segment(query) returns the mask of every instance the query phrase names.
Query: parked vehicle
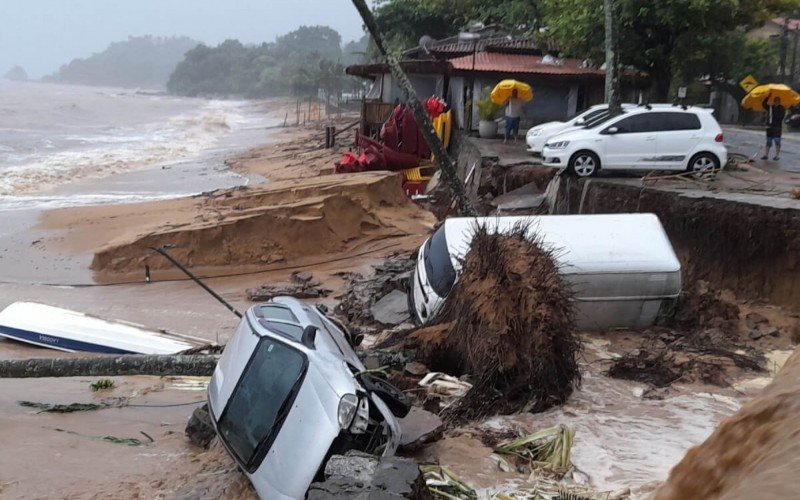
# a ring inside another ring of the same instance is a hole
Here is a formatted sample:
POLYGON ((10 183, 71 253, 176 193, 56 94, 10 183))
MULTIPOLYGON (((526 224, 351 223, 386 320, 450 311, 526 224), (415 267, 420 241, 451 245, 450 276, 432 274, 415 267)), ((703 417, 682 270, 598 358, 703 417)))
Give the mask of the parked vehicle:
POLYGON ((563 168, 581 177, 593 176, 602 169, 621 169, 677 170, 703 173, 719 169, 727 163, 727 152, 722 131, 710 110, 704 108, 657 105, 624 109, 622 114, 612 117, 606 112, 595 117, 582 127, 561 133, 549 138, 543 149, 543 164, 550 167, 563 168))
POLYGON ((492 232, 507 232, 520 223, 530 224, 530 234, 536 234, 547 248, 554 250, 560 274, 573 287, 577 326, 583 329, 604 329, 616 327, 645 327, 654 324, 659 314, 668 312, 679 295, 681 286, 680 264, 658 218, 652 214, 607 214, 601 215, 570 215, 461 218, 448 218, 418 250, 417 262, 409 292, 409 308, 416 323, 423 324, 435 317, 457 280, 463 259, 469 249, 476 225, 484 225, 492 232))
MULTIPOLYGON (((526 134, 526 142, 528 146, 528 151, 537 155, 541 155, 545 144, 549 138, 567 130, 583 126, 589 121, 607 111, 609 105, 605 104, 598 104, 590 107, 566 121, 553 121, 537 125, 528 130, 526 134)), ((637 105, 632 104, 622 104, 623 108, 632 108, 637 105)))
POLYGON ((262 499, 301 499, 330 455, 356 449, 370 453, 392 455, 397 448, 402 434, 396 417, 404 417, 409 409, 403 393, 386 382, 363 373, 365 369, 340 327, 314 307, 289 297, 278 297, 267 303, 254 306, 247 311, 225 349, 211 380, 208 391, 209 413, 222 443, 251 481, 262 499))

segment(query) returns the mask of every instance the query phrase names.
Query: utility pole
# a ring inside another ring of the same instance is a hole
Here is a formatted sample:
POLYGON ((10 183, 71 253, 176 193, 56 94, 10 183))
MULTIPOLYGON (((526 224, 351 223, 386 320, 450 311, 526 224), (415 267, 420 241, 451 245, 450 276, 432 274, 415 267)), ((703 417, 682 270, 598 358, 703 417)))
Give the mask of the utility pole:
POLYGON ((613 0, 604 0, 605 28, 606 75, 605 76, 605 100, 609 107, 609 113, 613 116, 621 113, 621 99, 620 90, 617 33, 615 25, 613 0))
POLYGON ((785 17, 781 32, 780 39, 779 54, 780 58, 779 69, 779 74, 781 78, 781 81, 785 83, 787 74, 786 67, 788 48, 788 32, 789 34, 788 26, 789 18, 785 17))
POLYGON ((364 0, 352 0, 354 5, 360 14, 377 47, 386 60, 392 75, 397 84, 405 93, 407 102, 413 113, 414 118, 422 134, 432 151, 445 179, 449 186, 456 201, 460 215, 467 216, 476 216, 477 214, 465 191, 464 185, 458 177, 455 165, 433 128, 430 117, 421 104, 412 85, 395 57, 387 51, 382 38, 378 30, 375 19, 364 0))
POLYGON ((795 83, 796 75, 797 50, 798 48, 798 31, 799 30, 795 29, 791 31, 793 38, 793 43, 791 63, 789 84, 792 85, 795 83))

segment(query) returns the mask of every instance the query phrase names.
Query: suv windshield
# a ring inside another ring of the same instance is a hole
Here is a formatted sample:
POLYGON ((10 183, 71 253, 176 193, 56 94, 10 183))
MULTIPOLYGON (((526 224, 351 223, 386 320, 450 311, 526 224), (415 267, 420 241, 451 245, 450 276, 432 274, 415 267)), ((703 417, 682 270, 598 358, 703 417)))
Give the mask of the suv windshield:
POLYGON ((231 396, 218 424, 220 434, 234 455, 244 467, 251 471, 260 464, 270 447, 292 405, 303 379, 307 366, 307 360, 304 354, 280 342, 264 337, 260 341, 231 396))
POLYGON ((455 282, 456 274, 452 264, 445 234, 445 226, 442 225, 427 242, 424 251, 424 263, 428 282, 433 289, 435 293, 441 297, 446 297, 450 291, 455 282))

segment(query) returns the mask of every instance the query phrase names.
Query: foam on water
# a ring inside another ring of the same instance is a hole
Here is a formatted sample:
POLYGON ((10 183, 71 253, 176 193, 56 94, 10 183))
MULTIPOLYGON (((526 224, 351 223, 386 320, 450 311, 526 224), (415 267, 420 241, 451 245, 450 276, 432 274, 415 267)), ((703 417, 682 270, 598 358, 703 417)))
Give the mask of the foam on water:
POLYGON ((146 168, 170 165, 195 159, 217 147, 221 142, 265 126, 266 118, 247 101, 211 101, 139 94, 117 89, 101 89, 58 85, 14 84, 3 82, 0 86, 0 108, 6 113, 0 119, 0 209, 11 209, 43 203, 47 206, 160 199, 168 193, 94 193, 71 200, 44 196, 34 196, 79 180, 99 178, 146 168))

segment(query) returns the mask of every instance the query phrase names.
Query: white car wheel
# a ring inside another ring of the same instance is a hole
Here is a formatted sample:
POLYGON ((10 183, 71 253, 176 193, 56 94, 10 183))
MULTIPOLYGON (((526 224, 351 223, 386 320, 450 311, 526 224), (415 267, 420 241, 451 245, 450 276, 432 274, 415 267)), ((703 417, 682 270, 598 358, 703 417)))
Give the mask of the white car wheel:
POLYGON ((692 157, 689 163, 688 170, 696 175, 700 176, 711 173, 719 168, 718 161, 714 156, 708 153, 701 153, 692 157))
POLYGON ((569 165, 569 169, 579 177, 589 177, 595 174, 599 168, 599 160, 595 154, 587 151, 583 151, 575 154, 571 159, 569 165))

